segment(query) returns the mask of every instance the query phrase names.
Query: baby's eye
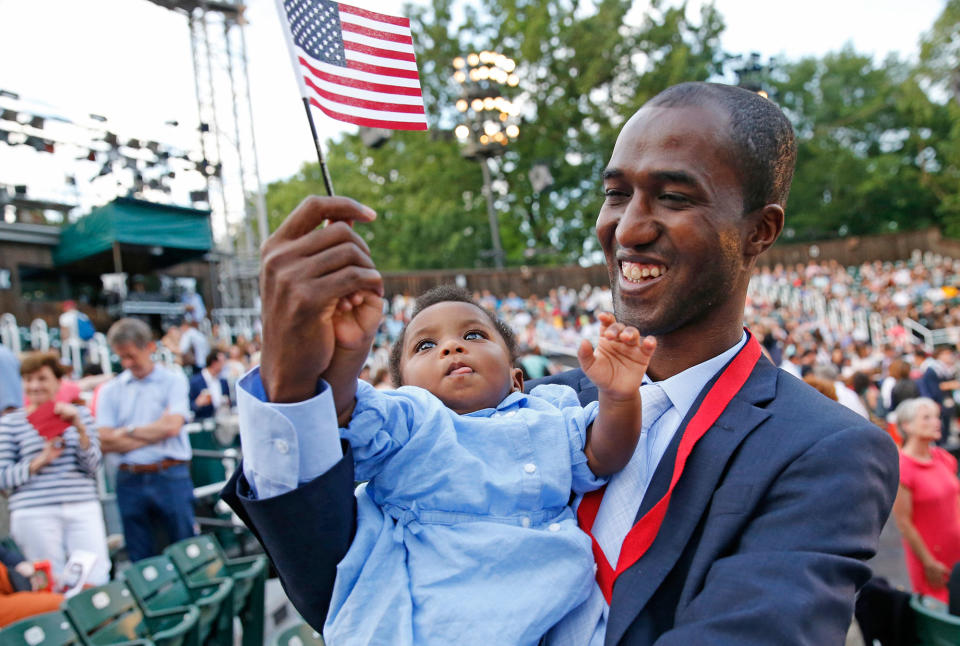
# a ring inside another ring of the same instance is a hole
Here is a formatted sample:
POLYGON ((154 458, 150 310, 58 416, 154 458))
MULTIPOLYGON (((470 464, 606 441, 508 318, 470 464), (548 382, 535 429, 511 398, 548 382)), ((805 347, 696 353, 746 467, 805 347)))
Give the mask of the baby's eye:
POLYGON ((466 340, 472 340, 483 339, 487 338, 483 332, 474 330, 469 332, 465 333, 463 338, 466 340))
POLYGON ((436 346, 435 341, 429 340, 422 340, 416 344, 414 349, 416 353, 417 352, 430 349, 436 346))

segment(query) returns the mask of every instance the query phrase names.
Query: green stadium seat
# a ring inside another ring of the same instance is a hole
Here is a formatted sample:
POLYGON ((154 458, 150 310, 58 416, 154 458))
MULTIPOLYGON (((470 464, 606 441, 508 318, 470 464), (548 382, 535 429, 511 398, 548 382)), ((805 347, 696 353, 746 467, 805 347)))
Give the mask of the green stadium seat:
POLYGON ((232 579, 225 579, 219 583, 201 587, 189 588, 181 577, 169 556, 162 555, 137 561, 124 571, 123 576, 143 610, 145 615, 149 617, 172 610, 184 611, 188 606, 195 606, 200 613, 197 627, 200 643, 207 645, 231 646, 233 642, 233 622, 232 579))
POLYGON ((198 646, 195 627, 199 617, 198 611, 194 606, 183 611, 173 611, 146 617, 125 581, 116 580, 103 585, 82 591, 64 602, 63 607, 82 640, 90 646, 113 644, 154 644, 158 646, 198 646))
POLYGON ((273 642, 272 646, 326 646, 321 634, 316 631, 304 621, 279 633, 273 642))
POLYGON ((939 601, 925 597, 915 595, 911 598, 910 607, 914 611, 917 646, 953 646, 960 643, 960 617, 949 614, 945 605, 939 601))
POLYGON ((65 614, 61 611, 54 611, 33 616, 13 623, 0 630, 0 646, 70 646, 82 646, 83 643, 65 614))
POLYGON ((226 578, 233 579, 233 602, 234 614, 240 618, 243 629, 242 646, 262 646, 264 634, 264 592, 268 562, 266 557, 261 555, 228 559, 213 536, 203 535, 182 540, 167 547, 164 551, 171 559, 189 587, 194 588, 218 584, 226 578))

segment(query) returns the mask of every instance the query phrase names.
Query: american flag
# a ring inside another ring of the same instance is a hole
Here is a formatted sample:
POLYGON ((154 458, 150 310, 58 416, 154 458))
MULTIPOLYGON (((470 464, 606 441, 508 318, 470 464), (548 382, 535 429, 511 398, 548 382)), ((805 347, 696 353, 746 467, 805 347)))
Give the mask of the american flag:
POLYGON ((400 130, 427 130, 427 124, 408 18, 379 13, 328 0, 276 0, 287 20, 287 38, 303 97, 331 118, 366 127, 400 130))

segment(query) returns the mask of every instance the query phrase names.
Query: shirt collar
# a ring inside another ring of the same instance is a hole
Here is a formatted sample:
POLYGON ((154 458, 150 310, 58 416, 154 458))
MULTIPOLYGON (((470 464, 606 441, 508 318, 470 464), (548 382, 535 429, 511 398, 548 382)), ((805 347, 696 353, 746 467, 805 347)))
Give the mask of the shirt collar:
POLYGON ((504 411, 517 405, 522 401, 526 399, 527 395, 521 391, 515 391, 507 395, 495 408, 487 408, 463 414, 466 416, 476 416, 481 417, 488 416, 497 411, 504 411))
MULTIPOLYGON (((686 416, 698 396, 705 386, 737 353, 745 345, 747 338, 745 331, 739 341, 734 346, 722 353, 697 365, 691 367, 669 378, 656 383, 661 386, 682 419, 686 416)), ((649 379, 645 378, 643 383, 652 383, 649 379)))
POLYGON ((142 383, 146 383, 152 381, 158 377, 162 367, 158 364, 154 362, 152 371, 141 379, 136 379, 130 370, 126 370, 117 378, 126 384, 136 381, 142 383))

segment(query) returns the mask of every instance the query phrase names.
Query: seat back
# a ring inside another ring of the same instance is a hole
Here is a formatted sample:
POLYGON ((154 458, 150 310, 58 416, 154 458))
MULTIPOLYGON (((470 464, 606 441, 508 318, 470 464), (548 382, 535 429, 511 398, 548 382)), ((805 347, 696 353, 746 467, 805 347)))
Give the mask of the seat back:
POLYGON ((26 618, 11 624, 0 630, 0 646, 70 646, 80 646, 82 642, 65 614, 61 611, 54 611, 26 618))
POLYGON ((281 632, 276 638, 273 646, 326 646, 321 634, 316 631, 304 621, 296 625, 281 632))
POLYGON ((218 546, 210 536, 202 535, 181 540, 167 547, 163 552, 170 556, 176 567, 187 581, 193 583, 202 583, 230 576, 218 546))
POLYGON ((124 581, 112 581, 106 584, 82 591, 64 602, 64 606, 72 622, 83 639, 92 644, 109 644, 140 639, 147 636, 147 630, 143 620, 143 615, 132 593, 124 581))
POLYGON ((166 554, 137 561, 124 571, 123 577, 141 604, 150 610, 165 610, 171 608, 189 606, 192 602, 192 597, 170 558, 166 554))
POLYGON ((918 646, 953 646, 960 643, 960 617, 949 614, 945 605, 938 601, 918 596, 911 598, 910 606, 914 612, 917 642, 918 646))

